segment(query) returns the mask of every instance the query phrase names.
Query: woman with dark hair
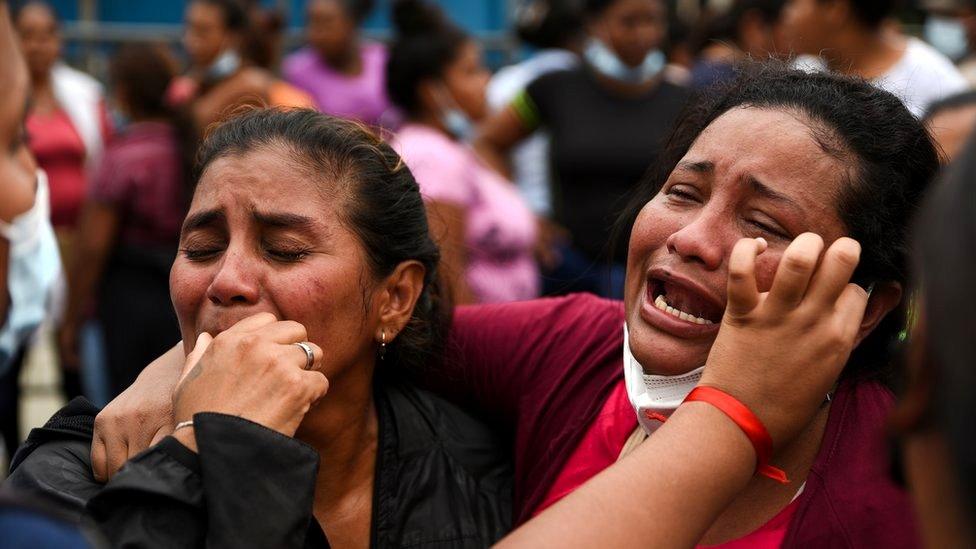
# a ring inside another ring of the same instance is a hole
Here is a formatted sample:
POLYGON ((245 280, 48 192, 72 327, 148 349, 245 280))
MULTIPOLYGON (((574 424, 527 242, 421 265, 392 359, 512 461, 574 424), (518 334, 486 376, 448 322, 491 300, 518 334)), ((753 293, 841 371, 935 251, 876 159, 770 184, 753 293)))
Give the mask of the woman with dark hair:
POLYGON ((176 253, 180 225, 190 196, 186 188, 188 160, 193 144, 192 129, 166 102, 165 93, 176 74, 175 63, 164 49, 149 45, 125 46, 113 59, 110 70, 116 111, 128 122, 116 129, 119 133, 109 145, 93 177, 78 230, 77 253, 69 262, 69 305, 58 335, 62 360, 77 363, 80 328, 94 297, 97 304, 97 317, 104 331, 111 395, 117 395, 134 381, 142 366, 167 350, 180 331, 170 308, 167 273, 176 253))
POLYGON ((392 101, 405 112, 406 120, 392 142, 414 173, 426 201, 432 232, 442 251, 443 276, 449 283, 454 303, 478 303, 526 300, 539 296, 539 272, 533 256, 536 239, 536 219, 516 187, 482 162, 468 144, 475 124, 487 114, 486 90, 489 74, 481 59, 481 51, 477 43, 446 19, 441 11, 424 0, 398 0, 394 6, 394 19, 398 32, 387 67, 387 84, 392 101))
POLYGON ((286 57, 283 66, 283 75, 287 81, 311 94, 320 110, 328 114, 362 121, 369 124, 389 126, 395 123, 397 117, 392 112, 385 85, 385 75, 388 53, 384 44, 362 40, 359 28, 373 8, 373 0, 313 0, 307 3, 307 46, 286 57))
POLYGON ((393 150, 365 128, 307 110, 265 110, 243 114, 214 129, 199 151, 199 176, 170 276, 170 291, 190 363, 173 401, 179 422, 174 434, 138 457, 103 487, 92 475, 90 456, 96 409, 81 399, 72 402, 32 436, 15 458, 7 486, 51 497, 78 515, 88 510, 113 545, 261 547, 381 546, 484 547, 511 528, 511 468, 504 445, 486 427, 455 407, 402 380, 408 370, 430 366, 439 354, 447 318, 436 284, 439 254, 428 233, 423 203, 414 178, 393 150))
POLYGON ((173 106, 188 107, 197 126, 201 132, 209 125, 225 116, 237 106, 244 105, 295 107, 311 107, 315 104, 308 95, 279 79, 247 57, 253 46, 254 32, 246 6, 240 0, 194 0, 188 3, 186 11, 186 25, 183 41, 190 63, 187 74, 175 80, 169 92, 169 101, 173 106))
POLYGON ((613 222, 648 166, 655 163, 662 150, 663 144, 688 96, 686 88, 671 82, 665 74, 666 58, 662 51, 667 37, 667 4, 661 0, 588 0, 582 5, 586 35, 582 65, 574 69, 549 73, 534 81, 502 111, 485 122, 475 146, 485 159, 506 174, 510 150, 539 129, 545 130, 551 138, 550 158, 553 174, 553 222, 568 232, 568 241, 557 243, 558 266, 545 273, 545 294, 585 291, 621 298, 626 251, 622 246, 608 252, 607 243, 613 222))

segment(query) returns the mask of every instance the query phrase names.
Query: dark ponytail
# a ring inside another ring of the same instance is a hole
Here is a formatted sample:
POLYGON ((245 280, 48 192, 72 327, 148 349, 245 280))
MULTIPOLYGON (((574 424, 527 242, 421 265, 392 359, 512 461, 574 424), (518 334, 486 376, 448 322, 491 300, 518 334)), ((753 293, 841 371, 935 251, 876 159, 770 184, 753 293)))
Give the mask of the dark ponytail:
POLYGON ((339 217, 357 236, 365 251, 371 274, 377 278, 388 277, 401 262, 415 260, 425 267, 424 288, 407 325, 389 347, 386 360, 402 368, 421 369, 440 357, 452 307, 441 297, 437 269, 440 253, 429 234, 425 207, 416 181, 400 157, 387 143, 365 126, 358 123, 331 117, 309 109, 255 109, 230 119, 213 129, 202 145, 198 156, 197 177, 216 159, 233 154, 239 154, 267 146, 285 146, 300 167, 314 174, 322 174, 322 185, 336 185, 341 196, 347 197, 339 217))
POLYGON ((394 103, 409 114, 418 114, 420 107, 418 88, 423 81, 440 78, 446 69, 457 57, 462 47, 470 39, 467 35, 448 20, 440 9, 422 0, 395 0, 393 7, 393 21, 397 36, 391 48, 386 70, 386 79, 388 95, 394 103))

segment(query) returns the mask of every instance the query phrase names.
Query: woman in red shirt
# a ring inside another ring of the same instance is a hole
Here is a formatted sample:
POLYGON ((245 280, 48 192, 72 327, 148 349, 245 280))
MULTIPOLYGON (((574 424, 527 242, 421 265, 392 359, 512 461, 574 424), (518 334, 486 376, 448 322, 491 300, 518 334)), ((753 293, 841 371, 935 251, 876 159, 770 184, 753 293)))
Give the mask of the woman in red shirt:
MULTIPOLYGON (((890 350, 905 322, 906 244, 907 222, 940 162, 926 130, 893 95, 852 79, 759 66, 749 68, 730 88, 701 103, 674 131, 669 156, 643 181, 622 226, 631 229, 625 302, 621 303, 585 296, 459 309, 442 366, 427 380, 442 392, 489 415, 514 432, 516 524, 524 522, 617 461, 650 432, 654 432, 698 382, 725 313, 731 247, 742 238, 765 238, 769 248, 755 260, 758 290, 768 292, 787 245, 802 234, 814 248, 848 235, 864 245, 854 280, 871 293, 840 383, 822 397, 820 409, 797 435, 777 448, 771 462, 785 472, 787 484, 756 476, 709 527, 700 541, 704 545, 797 546, 854 545, 914 546, 918 540, 907 495, 888 480, 883 429, 893 398, 884 383, 890 350)), ((147 390, 137 388, 102 415, 108 430, 95 436, 113 448, 96 451, 95 463, 116 463, 148 444, 160 424, 124 426, 121 437, 112 422, 134 408, 163 415, 171 399, 158 387, 174 383, 179 364, 167 373, 145 377, 147 390)), ((592 529, 633 515, 611 505, 597 510, 592 529)), ((782 271, 808 270, 809 263, 785 259, 782 271)), ((763 341, 774 348, 795 344, 798 355, 803 355, 802 341, 763 341)), ((838 345, 837 356, 825 355, 822 363, 846 359, 845 345, 838 345)), ((768 360, 765 347, 756 345, 756 361, 768 360)), ((577 532, 576 523, 562 527, 566 536, 577 532)), ((641 532, 643 524, 629 524, 628 529, 641 532)), ((653 522, 655 510, 646 511, 647 522, 653 522)))

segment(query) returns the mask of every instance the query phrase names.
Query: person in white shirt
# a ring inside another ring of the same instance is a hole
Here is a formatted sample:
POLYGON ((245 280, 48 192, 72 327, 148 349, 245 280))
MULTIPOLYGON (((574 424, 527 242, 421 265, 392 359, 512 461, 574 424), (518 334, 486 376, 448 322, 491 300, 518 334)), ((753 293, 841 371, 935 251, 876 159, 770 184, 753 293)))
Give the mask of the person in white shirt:
POLYGON ((903 34, 896 23, 889 19, 895 5, 895 0, 789 0, 783 14, 785 31, 796 54, 820 55, 830 70, 864 78, 899 97, 913 114, 920 117, 932 103, 968 88, 967 82, 949 59, 921 40, 903 34))
MULTIPOLYGON (((507 107, 519 92, 523 91, 533 80, 547 73, 576 67, 579 62, 578 53, 582 47, 583 38, 582 17, 578 2, 567 0, 533 0, 519 7, 516 16, 516 30, 520 40, 537 49, 530 57, 519 63, 502 68, 492 77, 487 90, 487 98, 490 109, 495 113, 507 107)), ((547 219, 552 213, 549 160, 549 137, 541 130, 517 146, 511 154, 511 177, 535 214, 547 219)))

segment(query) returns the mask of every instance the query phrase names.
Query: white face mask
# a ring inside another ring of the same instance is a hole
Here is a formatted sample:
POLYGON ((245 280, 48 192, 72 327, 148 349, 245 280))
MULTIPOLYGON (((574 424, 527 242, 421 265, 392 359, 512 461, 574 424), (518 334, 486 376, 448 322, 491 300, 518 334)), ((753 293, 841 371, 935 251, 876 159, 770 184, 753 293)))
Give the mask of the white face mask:
POLYGON ((961 22, 956 18, 934 15, 930 15, 925 22, 923 32, 925 40, 943 54, 953 60, 961 59, 968 52, 968 41, 965 28, 961 22))
POLYGON ((443 85, 438 85, 435 92, 437 101, 441 107, 440 119, 446 131, 457 140, 464 142, 468 142, 472 141, 476 132, 476 126, 469 116, 460 108, 448 89, 443 85))
POLYGON ((611 79, 630 84, 640 84, 648 82, 659 74, 665 68, 666 60, 664 53, 657 49, 648 52, 641 64, 635 67, 631 67, 621 61, 614 51, 597 38, 590 38, 584 51, 584 58, 592 68, 601 74, 611 79))
POLYGON ((231 49, 225 49, 210 66, 207 70, 205 80, 211 82, 216 82, 224 79, 235 73, 240 67, 242 63, 240 55, 235 51, 231 49))
POLYGON ((641 426, 650 436, 663 422, 680 405, 702 377, 704 366, 698 368, 687 373, 675 376, 666 376, 646 374, 641 364, 637 362, 630 349, 628 328, 624 323, 624 344, 623 348, 625 383, 629 399, 641 426))
POLYGON ((61 287, 61 262, 56 238, 49 219, 49 194, 46 174, 41 170, 37 170, 37 188, 32 209, 16 217, 10 224, 0 221, 0 236, 9 240, 8 272, 9 310, 0 330, 0 374, 5 370, 11 357, 49 314, 55 301, 55 292, 61 287))

